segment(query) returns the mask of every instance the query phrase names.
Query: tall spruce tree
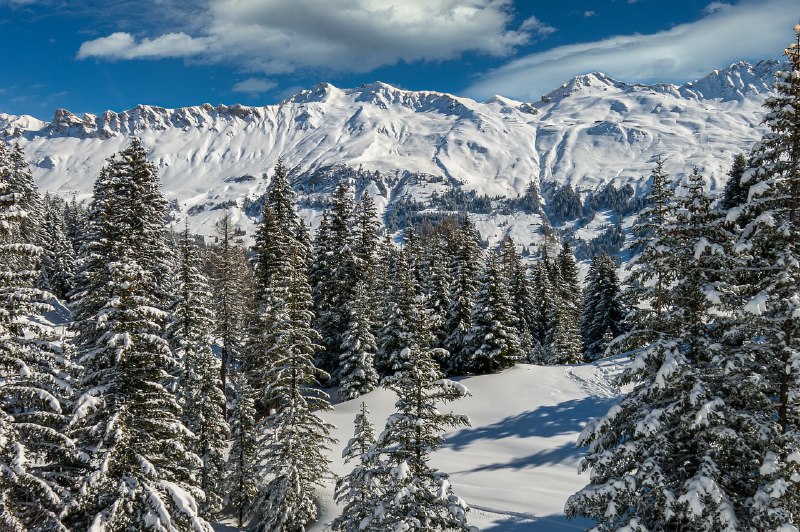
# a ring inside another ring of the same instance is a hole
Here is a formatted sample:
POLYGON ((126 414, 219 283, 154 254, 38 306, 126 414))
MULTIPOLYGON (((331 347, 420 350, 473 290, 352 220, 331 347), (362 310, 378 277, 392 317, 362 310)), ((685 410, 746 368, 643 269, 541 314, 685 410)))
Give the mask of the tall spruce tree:
POLYGON ((744 172, 741 183, 749 189, 746 202, 728 212, 728 220, 735 220, 741 228, 736 244, 742 302, 731 334, 743 338, 741 351, 756 361, 760 368, 753 378, 762 380, 772 404, 772 415, 776 426, 760 469, 761 486, 753 501, 753 528, 776 529, 783 527, 800 527, 800 402, 800 329, 796 320, 800 312, 800 154, 800 120, 796 110, 800 108, 800 25, 797 25, 797 38, 785 52, 789 60, 789 69, 778 74, 776 94, 765 102, 766 114, 764 122, 770 130, 755 147, 750 158, 751 168, 744 172))
POLYGON ((725 187, 723 197, 721 201, 721 207, 724 209, 729 209, 746 202, 747 200, 749 186, 742 182, 743 175, 748 166, 748 164, 744 154, 737 154, 734 158, 730 171, 728 173, 728 180, 725 187))
POLYGON ((553 287, 557 302, 554 311, 555 318, 548 339, 551 355, 551 362, 561 364, 574 364, 582 361, 582 349, 579 332, 579 325, 582 302, 581 290, 579 285, 577 267, 569 244, 565 241, 556 260, 556 282, 553 287))
POLYGON ((333 195, 326 233, 328 241, 322 244, 325 269, 320 272, 315 292, 319 296, 315 306, 316 316, 316 327, 321 336, 321 342, 324 348, 318 358, 319 366, 333 375, 335 383, 339 381, 339 361, 344 349, 342 344, 350 318, 348 307, 354 296, 355 280, 360 277, 355 250, 357 246, 353 225, 355 216, 353 190, 346 182, 340 182, 333 195))
POLYGON ((180 260, 175 282, 177 299, 172 309, 173 321, 170 327, 170 340, 173 351, 181 359, 182 365, 180 393, 182 397, 185 423, 195 436, 191 448, 202 460, 202 466, 199 472, 200 487, 205 495, 205 500, 201 506, 201 514, 208 518, 222 509, 223 493, 224 455, 229 428, 225 420, 225 396, 219 383, 219 363, 212 350, 212 333, 215 322, 211 307, 211 295, 208 280, 201 271, 201 258, 193 236, 189 232, 187 224, 180 242, 180 260))
POLYGON ((701 175, 696 170, 686 181, 687 192, 674 209, 675 215, 644 249, 659 247, 666 255, 661 265, 671 280, 669 285, 653 286, 643 305, 660 305, 632 323, 649 330, 646 336, 638 331, 628 333, 651 340, 636 351, 633 364, 623 372, 619 384, 633 384, 633 390, 603 417, 588 424, 578 442, 590 446, 582 468, 592 470, 590 484, 567 501, 567 515, 583 515, 597 520, 602 531, 627 527, 634 529, 736 530, 749 527, 747 516, 754 475, 770 424, 762 414, 764 398, 745 361, 733 355, 718 336, 721 300, 729 291, 719 275, 728 262, 723 249, 726 239, 720 219, 712 215, 701 175))
POLYGON ((508 237, 502 242, 500 255, 508 288, 513 323, 520 343, 520 347, 523 359, 529 360, 533 345, 533 340, 531 332, 535 317, 535 311, 532 291, 529 279, 527 266, 523 262, 512 239, 508 237))
POLYGON ((75 274, 74 268, 75 262, 75 251, 67 236, 67 230, 65 216, 67 205, 61 198, 47 194, 43 201, 44 212, 43 221, 43 238, 41 244, 43 251, 41 259, 41 274, 39 283, 42 288, 50 291, 62 300, 66 300, 74 285, 73 279, 75 274))
POLYGON ((462 364, 463 359, 461 354, 466 345, 466 338, 469 333, 470 328, 475 295, 479 287, 479 278, 482 265, 482 252, 479 245, 479 237, 477 231, 468 216, 464 216, 458 231, 453 237, 450 270, 450 274, 452 282, 449 299, 451 304, 446 316, 444 328, 444 347, 450 354, 447 373, 453 375, 462 373, 465 369, 462 364))
POLYGON ((353 399, 367 393, 376 387, 379 379, 374 363, 375 356, 377 352, 377 343, 372 331, 371 323, 370 301, 366 279, 357 282, 353 295, 347 306, 350 315, 348 326, 343 337, 342 347, 344 350, 340 356, 339 371, 339 398, 346 400, 353 399))
POLYGON ((603 355, 608 345, 608 338, 614 338, 622 333, 622 320, 624 316, 620 300, 620 288, 615 265, 610 256, 606 252, 602 252, 593 258, 587 276, 580 324, 583 347, 584 360, 588 362, 595 360, 603 355))
POLYGON ((154 166, 147 161, 145 149, 135 138, 129 147, 108 161, 95 185, 84 255, 74 306, 76 338, 80 362, 85 368, 70 432, 87 458, 89 470, 80 486, 78 496, 66 511, 73 529, 120 530, 155 528, 171 531, 211 531, 209 524, 199 515, 199 505, 204 499, 196 473, 203 463, 190 447, 194 437, 181 420, 182 411, 175 396, 166 387, 180 367, 165 338, 165 326, 169 316, 167 309, 172 297, 168 292, 170 258, 166 243, 165 208, 154 166))
POLYGON ((284 530, 302 530, 317 517, 318 511, 314 497, 315 487, 321 485, 322 478, 329 469, 329 462, 325 453, 335 441, 330 435, 331 425, 323 421, 316 412, 331 410, 327 395, 318 388, 320 381, 327 378, 327 374, 315 367, 313 361, 318 335, 311 327, 312 313, 311 295, 306 273, 307 265, 298 245, 286 250, 290 257, 289 270, 273 281, 284 298, 274 316, 280 333, 274 336, 273 344, 268 347, 268 355, 271 363, 265 375, 266 392, 274 409, 260 423, 259 458, 262 479, 270 479, 262 485, 254 503, 255 522, 251 526, 251 530, 261 531, 284 530))
POLYGON ((506 283, 500 267, 498 254, 490 253, 486 261, 486 265, 481 278, 481 285, 475 299, 471 321, 471 327, 466 339, 466 345, 461 354, 463 358, 463 369, 465 373, 480 374, 493 373, 509 367, 522 357, 519 339, 516 332, 506 283))
POLYGON ((71 361, 43 327, 38 327, 36 317, 51 309, 48 301, 54 296, 34 287, 37 273, 34 267, 42 250, 30 242, 25 222, 32 214, 23 202, 25 191, 13 176, 17 164, 9 154, 4 144, 0 141, 0 528, 11 531, 43 530, 67 531, 60 517, 61 509, 70 496, 69 490, 76 479, 71 472, 78 459, 74 442, 63 434, 72 397, 71 361))
POLYGON ((350 472, 345 476, 337 479, 335 493, 336 502, 343 506, 341 515, 332 521, 331 530, 337 532, 357 532, 364 529, 375 516, 375 510, 380 500, 381 490, 377 473, 379 466, 374 446, 376 442, 374 427, 369 419, 369 412, 366 405, 363 401, 354 421, 354 434, 343 451, 344 463, 356 462, 350 472))
POLYGON ((532 328, 532 338, 533 346, 532 361, 541 364, 549 364, 552 360, 552 353, 550 343, 552 339, 552 332, 555 326, 556 301, 550 273, 552 269, 545 242, 541 249, 541 257, 533 267, 532 286, 534 305, 532 328))
MULTIPOLYGON (((212 246, 209 259, 212 296, 211 305, 215 316, 214 333, 219 340, 221 349, 219 371, 220 389, 227 395, 227 377, 228 369, 235 360, 238 364, 243 361, 245 337, 244 327, 245 323, 247 295, 250 278, 250 272, 246 265, 245 252, 242 246, 237 242, 232 218, 230 212, 225 212, 216 223, 216 243, 212 246)), ((227 405, 223 404, 223 412, 227 417, 227 405)))
POLYGON ((453 493, 446 474, 436 470, 429 463, 430 454, 443 445, 442 433, 447 429, 469 424, 465 416, 440 411, 440 406, 469 394, 468 390, 460 384, 444 379, 431 355, 431 351, 412 343, 400 352, 401 369, 386 381, 386 386, 397 394, 396 412, 388 418, 385 429, 378 438, 376 448, 382 459, 380 467, 376 468, 382 484, 382 498, 372 519, 367 518, 360 526, 368 530, 470 530, 467 524, 467 504, 453 493))
POLYGON ((240 528, 252 514, 252 504, 258 492, 259 475, 257 462, 258 450, 258 443, 253 392, 243 372, 235 372, 234 377, 234 386, 235 398, 229 417, 231 440, 231 447, 228 457, 224 482, 225 491, 227 495, 226 502, 233 510, 240 528))

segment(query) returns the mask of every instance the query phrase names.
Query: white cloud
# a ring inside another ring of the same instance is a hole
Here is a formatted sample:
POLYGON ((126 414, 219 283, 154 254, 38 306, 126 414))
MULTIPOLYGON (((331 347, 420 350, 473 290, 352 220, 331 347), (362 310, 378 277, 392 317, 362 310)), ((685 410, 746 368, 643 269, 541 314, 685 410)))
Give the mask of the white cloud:
POLYGON ((557 29, 539 20, 535 16, 531 16, 525 20, 522 24, 520 29, 526 31, 532 31, 540 36, 545 37, 555 32, 557 29))
POLYGON ((184 57, 198 54, 206 51, 213 42, 213 38, 194 38, 182 32, 165 34, 153 39, 143 39, 137 42, 131 34, 123 32, 117 32, 108 36, 85 42, 81 45, 77 55, 78 59, 84 59, 94 57, 112 59, 148 59, 174 57, 184 57))
POLYGON ((590 17, 592 17, 596 15, 596 12, 592 10, 586 10, 585 12, 584 10, 583 16, 587 18, 590 17))
POLYGON ((233 92, 245 93, 251 95, 260 95, 276 87, 276 83, 270 80, 262 78, 249 78, 235 84, 232 89, 233 92))
POLYGON ((190 31, 194 36, 181 32, 138 40, 128 33, 118 33, 83 43, 77 58, 125 59, 191 56, 213 62, 234 62, 245 71, 268 73, 290 72, 299 68, 329 69, 343 71, 369 71, 380 66, 402 62, 448 60, 470 51, 500 57, 507 56, 536 36, 545 36, 556 30, 531 16, 518 30, 513 28, 513 0, 325 0, 212 0, 201 18, 207 21, 201 31, 190 31))
POLYGON ((732 5, 724 2, 715 1, 708 4, 704 9, 705 14, 711 14, 723 10, 728 9, 732 7, 732 5))
POLYGON ((791 26, 796 17, 796 0, 744 0, 727 8, 717 9, 697 21, 676 26, 671 29, 653 34, 616 36, 594 42, 563 46, 517 59, 489 73, 464 91, 469 96, 482 99, 498 94, 524 100, 534 100, 576 75, 594 71, 600 71, 625 81, 648 82, 661 81, 684 82, 700 77, 712 69, 722 67, 738 60, 778 56, 792 38, 791 26))

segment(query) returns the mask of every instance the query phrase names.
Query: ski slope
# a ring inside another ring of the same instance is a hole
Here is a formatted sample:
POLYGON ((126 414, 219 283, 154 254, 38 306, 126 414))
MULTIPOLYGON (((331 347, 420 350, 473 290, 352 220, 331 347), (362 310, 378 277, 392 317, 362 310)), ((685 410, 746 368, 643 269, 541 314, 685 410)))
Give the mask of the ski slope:
MULTIPOLYGON (((485 531, 502 532, 584 530, 593 523, 585 520, 567 520, 562 513, 566 498, 588 483, 588 474, 578 475, 577 468, 584 451, 575 447, 577 436, 590 418, 603 415, 617 399, 618 393, 609 380, 626 362, 618 359, 578 366, 541 366, 522 364, 498 374, 457 379, 471 390, 472 395, 448 406, 453 412, 470 416, 472 426, 447 433, 445 446, 433 455, 432 465, 450 474, 454 492, 470 504, 469 523, 485 531)), ((353 431, 353 420, 363 399, 367 403, 377 434, 382 430, 385 419, 393 412, 395 397, 394 392, 378 389, 359 399, 336 404, 335 411, 323 416, 338 427, 333 433, 339 442, 330 454, 333 472, 338 475, 347 474, 348 468, 342 462, 341 453, 353 431)), ((333 501, 333 478, 329 478, 319 494, 322 516, 308 532, 322 532, 340 510, 333 501)), ((220 532, 239 530, 224 520, 215 527, 220 532)))

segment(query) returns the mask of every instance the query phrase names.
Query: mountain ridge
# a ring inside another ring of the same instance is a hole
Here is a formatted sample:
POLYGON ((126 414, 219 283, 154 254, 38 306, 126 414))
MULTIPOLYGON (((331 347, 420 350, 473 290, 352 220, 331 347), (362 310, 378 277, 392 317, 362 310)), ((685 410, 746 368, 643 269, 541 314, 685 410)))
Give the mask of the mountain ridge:
MULTIPOLYGON (((276 104, 259 107, 208 104, 172 109, 141 104, 127 111, 79 116, 60 108, 49 123, 29 116, 0 115, 0 137, 23 146, 39 186, 47 191, 86 199, 105 159, 126 146, 131 135, 141 138, 159 172, 166 196, 174 202, 176 218, 188 217, 194 230, 210 235, 220 206, 231 208, 243 229, 249 230, 255 220, 251 206, 266 189, 270 170, 281 156, 308 205, 303 214, 314 226, 325 194, 336 168, 362 169, 369 177, 359 186, 371 190, 382 213, 387 214, 398 201, 412 201, 424 207, 433 195, 456 191, 487 197, 520 198, 532 189, 569 184, 584 196, 611 183, 619 187, 629 185, 642 194, 655 158, 666 157, 667 168, 678 180, 696 165, 708 178, 711 189, 721 188, 733 154, 746 150, 763 133, 761 104, 771 91, 774 76, 783 64, 777 61, 738 62, 683 85, 647 85, 627 83, 597 72, 574 77, 536 102, 522 102, 496 95, 483 103, 443 92, 402 90, 380 81, 344 90, 324 82, 276 104)), ((484 212, 483 235, 490 243, 506 234, 523 234, 514 224, 529 227, 546 221, 529 213, 510 221, 484 212)))

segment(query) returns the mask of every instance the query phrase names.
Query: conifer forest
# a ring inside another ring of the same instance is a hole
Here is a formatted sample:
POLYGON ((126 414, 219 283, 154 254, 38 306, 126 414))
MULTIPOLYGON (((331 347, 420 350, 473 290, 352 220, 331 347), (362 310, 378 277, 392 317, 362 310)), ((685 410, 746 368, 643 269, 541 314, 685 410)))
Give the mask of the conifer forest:
MULTIPOLYGON (((476 510, 436 459, 438 451, 478 429, 460 408, 466 399, 490 406, 495 399, 468 386, 492 374, 499 388, 516 369, 527 368, 530 388, 549 366, 566 371, 613 362, 616 395, 579 420, 581 433, 566 451, 580 454, 580 488, 563 500, 563 525, 600 530, 657 531, 799 530, 800 522, 800 28, 763 108, 765 133, 746 153, 725 153, 730 164, 724 189, 710 193, 709 178, 695 165, 676 178, 661 156, 651 161, 646 190, 606 188, 588 198, 567 185, 538 189, 500 206, 510 211, 545 212, 550 223, 539 246, 530 249, 507 235, 494 245, 483 239, 473 214, 498 207, 492 198, 462 193, 432 195, 436 217, 409 199, 385 216, 359 175, 341 173, 312 225, 299 211, 310 206, 283 160, 264 170, 269 188, 247 206, 256 212, 256 229, 244 235, 228 207, 216 209, 214 227, 203 236, 172 215, 148 147, 136 136, 97 169, 90 200, 40 192, 22 144, 0 142, 0 531, 205 532, 242 529, 254 532, 473 531, 476 510), (614 225, 588 245, 563 223, 586 216, 592 204, 634 217, 631 226, 614 225), (333 412, 348 401, 355 405, 345 441, 337 438, 333 412), (386 392, 394 409, 385 419, 374 415, 367 398, 386 392), (335 512, 323 514, 320 492, 330 491, 335 512)), ((505 472, 508 477, 530 474, 523 466, 505 472)))

